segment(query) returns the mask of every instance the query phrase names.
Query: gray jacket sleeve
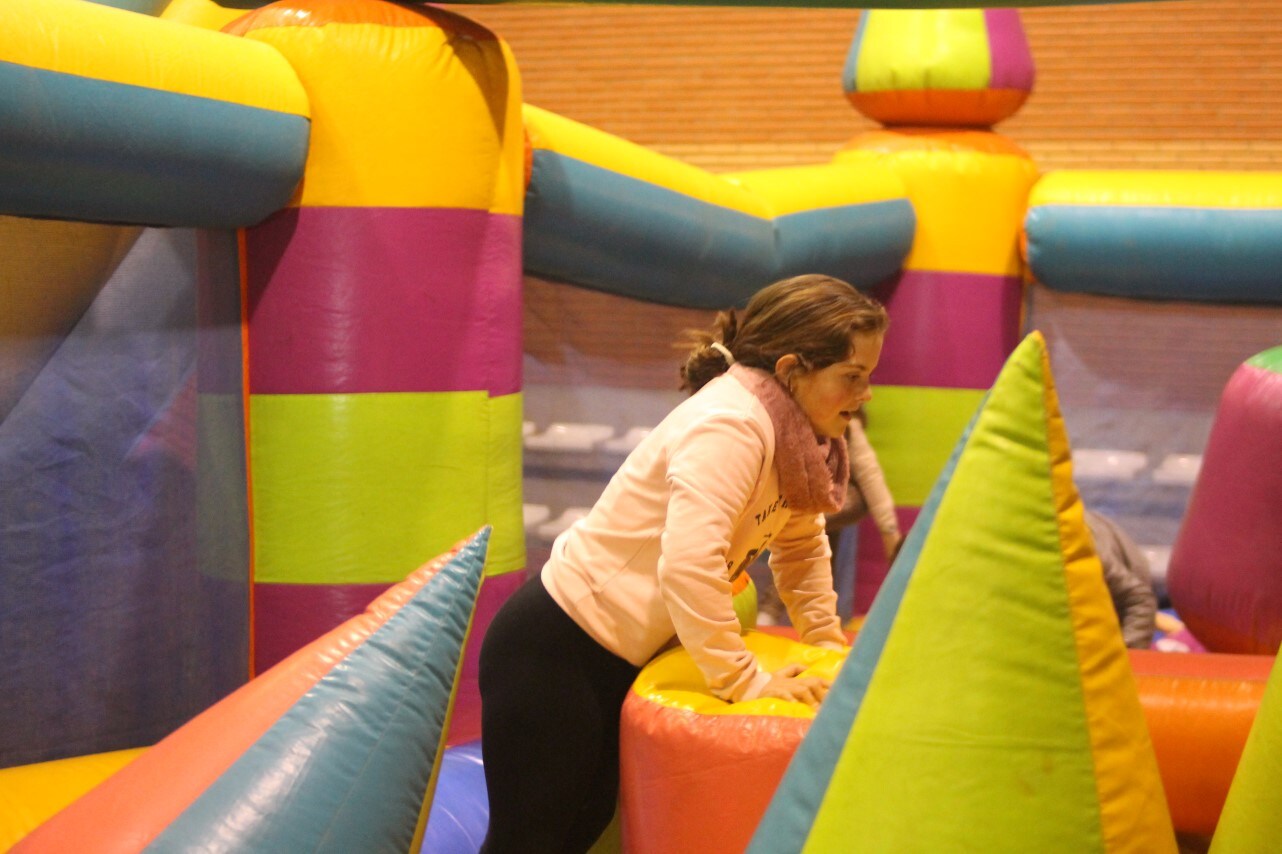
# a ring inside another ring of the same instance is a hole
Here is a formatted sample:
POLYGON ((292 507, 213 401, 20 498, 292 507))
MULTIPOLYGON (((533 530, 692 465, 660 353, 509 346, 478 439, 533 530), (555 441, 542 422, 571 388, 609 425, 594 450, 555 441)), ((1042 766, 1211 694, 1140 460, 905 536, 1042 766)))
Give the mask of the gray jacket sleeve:
POLYGON ((1152 586, 1150 568, 1146 557, 1125 531, 1110 519, 1088 509, 1085 515, 1103 567, 1104 578, 1113 600, 1126 646, 1133 648, 1147 648, 1151 643, 1155 628, 1156 610, 1156 595, 1152 586))

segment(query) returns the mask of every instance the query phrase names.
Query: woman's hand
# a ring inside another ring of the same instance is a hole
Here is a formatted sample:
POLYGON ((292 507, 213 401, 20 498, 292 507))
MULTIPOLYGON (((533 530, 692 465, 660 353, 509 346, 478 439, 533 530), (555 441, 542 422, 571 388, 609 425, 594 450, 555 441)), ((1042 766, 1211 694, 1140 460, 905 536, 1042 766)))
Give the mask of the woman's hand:
POLYGON ((883 532, 882 535, 884 549, 888 563, 893 563, 904 541, 903 535, 896 532, 892 533, 883 532))
POLYGON ((830 682, 822 678, 813 676, 805 677, 799 676, 806 668, 802 664, 789 664, 773 673, 769 681, 761 691, 759 696, 776 698, 804 703, 812 707, 818 707, 828 693, 830 682))

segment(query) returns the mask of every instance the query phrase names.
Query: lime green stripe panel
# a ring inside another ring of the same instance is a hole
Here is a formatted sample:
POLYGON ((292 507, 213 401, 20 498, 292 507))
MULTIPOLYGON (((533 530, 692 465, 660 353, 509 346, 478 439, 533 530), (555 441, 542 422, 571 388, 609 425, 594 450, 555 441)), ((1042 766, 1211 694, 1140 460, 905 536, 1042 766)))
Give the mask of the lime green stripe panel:
POLYGON ((1266 370, 1273 373, 1282 373, 1282 347, 1275 347, 1258 354, 1247 360, 1247 364, 1266 370))
POLYGON ((518 393, 490 399, 489 472, 489 522, 493 527, 485 569, 486 575, 496 575, 524 568, 526 563, 522 502, 522 441, 523 395, 518 393))
POLYGON ((986 21, 983 9, 912 11, 876 9, 868 11, 857 61, 857 89, 861 92, 936 89, 981 90, 988 87, 991 77, 991 62, 986 21))
POLYGON ((885 472, 888 485, 898 505, 912 507, 923 504, 963 432, 983 400, 986 390, 893 386, 878 386, 869 408, 868 435, 885 472))
POLYGON ((520 521, 520 394, 494 399, 481 392, 320 395, 251 395, 251 455, 256 581, 263 582, 346 584, 393 582, 487 523, 492 523, 490 572, 517 569, 523 561, 523 533, 520 521))

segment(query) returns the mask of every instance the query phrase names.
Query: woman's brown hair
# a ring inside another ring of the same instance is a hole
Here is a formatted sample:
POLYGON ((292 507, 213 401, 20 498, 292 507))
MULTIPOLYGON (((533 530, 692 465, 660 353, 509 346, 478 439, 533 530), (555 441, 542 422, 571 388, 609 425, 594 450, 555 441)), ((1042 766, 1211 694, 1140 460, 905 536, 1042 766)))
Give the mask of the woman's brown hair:
POLYGON ((728 369, 729 362, 713 343, 729 349, 735 362, 773 373, 777 360, 786 354, 796 354, 805 370, 818 370, 850 357, 852 335, 859 333, 882 333, 890 323, 883 305, 841 280, 821 274, 807 274, 778 281, 755 293, 740 316, 734 309, 718 313, 710 330, 688 330, 686 335, 689 354, 681 370, 681 388, 693 392, 728 369))

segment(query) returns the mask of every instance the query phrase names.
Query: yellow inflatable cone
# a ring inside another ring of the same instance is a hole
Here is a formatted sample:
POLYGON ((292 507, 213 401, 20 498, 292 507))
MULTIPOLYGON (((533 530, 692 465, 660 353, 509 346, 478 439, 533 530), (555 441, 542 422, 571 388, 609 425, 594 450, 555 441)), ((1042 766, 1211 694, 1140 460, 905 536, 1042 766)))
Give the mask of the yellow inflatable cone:
POLYGON ((1175 852, 1175 837, 1129 661, 1072 478, 1069 450, 1043 338, 1034 332, 1011 355, 936 490, 940 500, 925 533, 913 531, 917 553, 902 555, 892 572, 912 575, 875 604, 868 623, 887 627, 883 638, 861 635, 755 835, 750 852, 954 852, 1175 852), (835 746, 823 752, 804 749, 816 737, 835 746), (891 620, 873 616, 887 608, 896 610, 891 620))

